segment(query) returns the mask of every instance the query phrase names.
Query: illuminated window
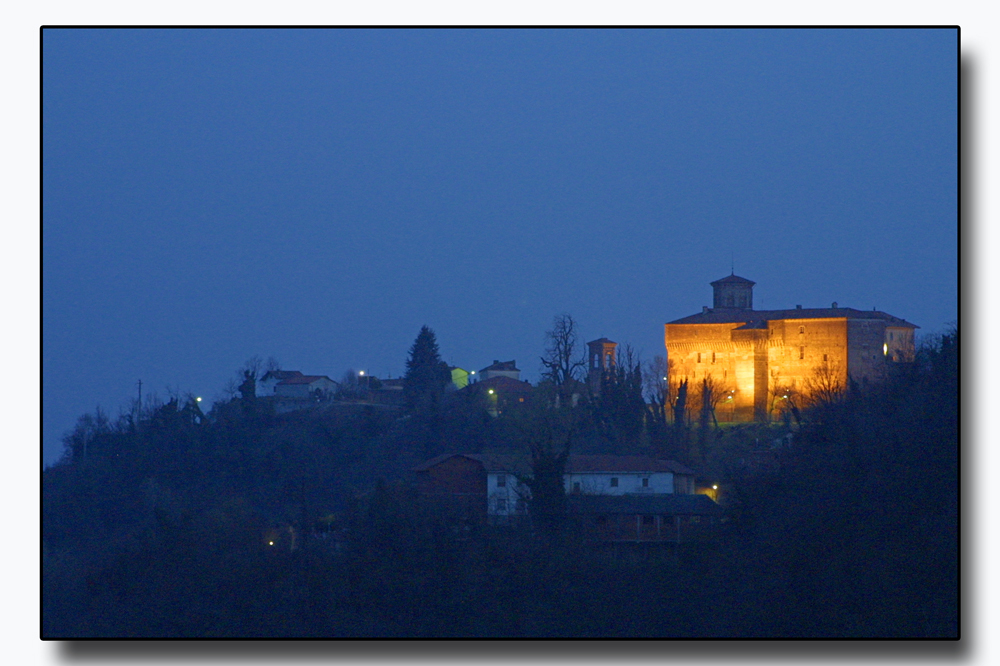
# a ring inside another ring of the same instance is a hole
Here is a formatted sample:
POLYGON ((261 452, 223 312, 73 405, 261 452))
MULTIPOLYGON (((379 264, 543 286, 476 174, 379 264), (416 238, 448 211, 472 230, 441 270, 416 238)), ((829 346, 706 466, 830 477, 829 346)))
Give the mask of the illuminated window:
POLYGON ((618 478, 613 476, 610 480, 610 486, 613 487, 618 487, 618 478))
POLYGON ((799 358, 800 360, 804 359, 804 347, 799 347, 799 358))
POLYGON ((506 487, 506 476, 502 474, 497 476, 497 484, 496 482, 497 487, 506 487))

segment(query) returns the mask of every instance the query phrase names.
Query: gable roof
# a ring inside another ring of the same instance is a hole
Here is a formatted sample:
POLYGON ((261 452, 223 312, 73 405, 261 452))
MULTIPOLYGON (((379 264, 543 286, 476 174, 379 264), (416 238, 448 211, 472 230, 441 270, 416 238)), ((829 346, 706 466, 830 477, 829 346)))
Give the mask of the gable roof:
POLYGON ((294 385, 311 384, 321 379, 325 379, 333 383, 337 383, 326 376, 306 376, 299 373, 297 374, 299 375, 290 377, 279 382, 277 385, 294 385))
POLYGON ((844 307, 835 308, 800 308, 777 310, 711 309, 666 323, 671 325, 700 324, 743 323, 742 328, 766 328, 766 322, 782 320, 843 318, 856 320, 860 319, 883 320, 890 326, 919 328, 914 324, 880 311, 870 311, 844 307))

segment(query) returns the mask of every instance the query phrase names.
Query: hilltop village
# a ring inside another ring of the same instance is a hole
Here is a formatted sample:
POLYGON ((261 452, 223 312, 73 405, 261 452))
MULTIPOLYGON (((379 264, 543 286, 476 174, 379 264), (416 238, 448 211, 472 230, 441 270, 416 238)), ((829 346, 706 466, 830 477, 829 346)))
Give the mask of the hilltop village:
MULTIPOLYGON (((410 375, 422 369, 412 359, 425 354, 424 365, 437 374, 438 400, 478 405, 493 418, 541 405, 597 410, 607 419, 634 420, 633 441, 587 447, 601 455, 567 455, 563 461, 562 488, 570 499, 561 510, 584 520, 603 541, 642 543, 681 540, 681 524, 713 524, 724 516, 718 471, 705 458, 709 435, 700 431, 693 451, 677 445, 677 433, 693 422, 705 429, 741 423, 784 423, 784 430, 756 430, 754 450, 742 452, 741 465, 757 468, 774 464, 774 449, 790 443, 804 407, 834 400, 850 386, 867 386, 885 379, 893 365, 913 362, 915 325, 887 313, 842 307, 753 310, 753 281, 732 274, 713 282, 713 306, 665 325, 666 364, 649 368, 633 367, 634 357, 619 363, 616 342, 604 337, 586 343, 586 358, 574 358, 573 321, 565 316, 554 323, 545 381, 536 386, 522 380, 515 360, 497 361, 477 371, 443 364, 438 355, 432 332, 425 328, 411 352, 410 375), (674 430, 674 447, 650 446, 648 420, 674 430), (663 456, 669 452, 701 471, 663 456), (765 445, 760 447, 760 432, 766 433, 765 445)), ((412 468, 422 498, 435 501, 437 511, 451 511, 454 521, 502 524, 529 518, 533 458, 529 451, 497 453, 488 446, 486 452, 451 450, 412 468)), ((335 406, 407 410, 407 378, 389 379, 350 372, 338 383, 330 377, 274 368, 265 372, 254 385, 255 374, 247 373, 242 391, 266 403, 277 414, 335 406)))
POLYGON ((113 420, 101 411, 84 415, 65 439, 65 458, 43 473, 43 636, 54 637, 119 636, 695 636, 950 635, 956 626, 957 528, 957 330, 917 348, 913 324, 887 313, 842 307, 753 310, 753 282, 733 274, 713 282, 713 306, 664 325, 665 357, 640 362, 628 345, 604 337, 583 343, 571 316, 557 316, 546 336, 542 382, 524 382, 516 360, 498 360, 473 371, 443 362, 433 330, 422 328, 409 351, 405 376, 394 380, 350 371, 338 379, 252 360, 238 372, 231 396, 205 413, 193 396, 135 405, 113 420))

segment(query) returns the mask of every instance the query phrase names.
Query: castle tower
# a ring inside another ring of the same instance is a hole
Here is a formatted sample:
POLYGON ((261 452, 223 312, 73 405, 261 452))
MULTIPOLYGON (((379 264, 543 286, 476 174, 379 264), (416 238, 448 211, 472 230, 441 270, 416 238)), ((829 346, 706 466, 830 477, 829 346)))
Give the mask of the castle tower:
POLYGON ((709 284, 713 287, 713 309, 740 309, 753 310, 753 281, 732 274, 709 284))
POLYGON ((599 394, 605 376, 615 368, 616 362, 616 349, 617 343, 603 337, 587 343, 589 350, 588 375, 588 384, 593 394, 599 394))

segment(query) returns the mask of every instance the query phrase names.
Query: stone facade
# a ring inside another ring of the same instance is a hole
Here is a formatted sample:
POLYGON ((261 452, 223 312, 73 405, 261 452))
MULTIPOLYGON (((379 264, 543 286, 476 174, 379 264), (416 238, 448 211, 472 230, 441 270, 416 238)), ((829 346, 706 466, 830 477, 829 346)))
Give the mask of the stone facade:
POLYGON ((715 308, 665 324, 665 343, 668 361, 668 379, 673 387, 687 379, 689 395, 699 395, 707 378, 712 390, 716 419, 737 421, 767 421, 788 399, 807 401, 819 392, 845 387, 851 380, 861 383, 877 381, 886 370, 886 363, 913 361, 915 325, 882 312, 841 308, 835 303, 829 308, 820 308, 759 311, 752 309, 752 281, 733 275, 713 283, 715 308))

